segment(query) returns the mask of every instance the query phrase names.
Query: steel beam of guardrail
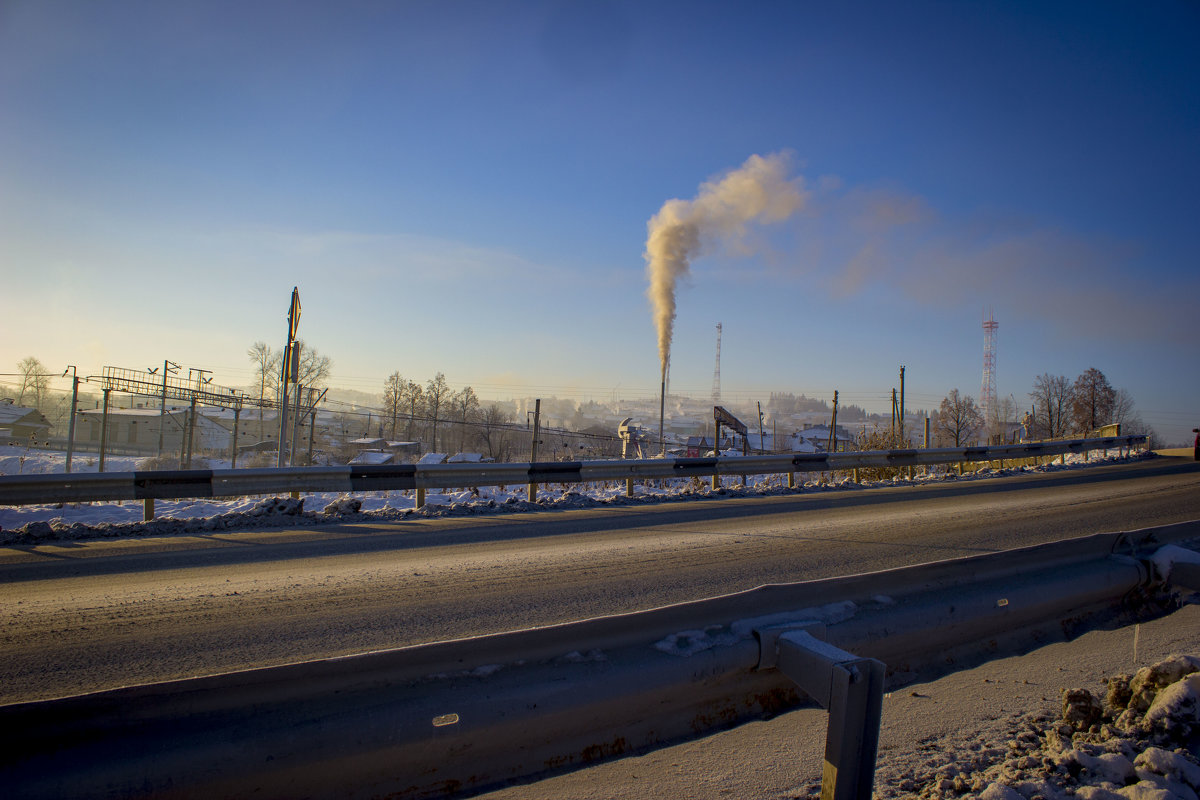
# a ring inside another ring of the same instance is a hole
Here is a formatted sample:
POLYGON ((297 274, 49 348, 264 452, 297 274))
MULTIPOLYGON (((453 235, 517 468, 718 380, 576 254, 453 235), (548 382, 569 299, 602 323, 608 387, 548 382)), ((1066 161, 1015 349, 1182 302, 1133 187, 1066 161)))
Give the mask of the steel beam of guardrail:
POLYGON ((1105 449, 1131 448, 1146 443, 1146 436, 1122 436, 951 449, 914 449, 845 453, 763 455, 740 457, 479 464, 348 466, 226 470, 194 470, 0 476, 0 505, 22 505, 42 503, 224 497, 293 492, 354 492, 538 484, 682 478, 718 475, 780 474, 798 472, 828 472, 861 468, 898 467, 1038 458, 1105 449))
POLYGON ((1154 589, 1148 559, 1161 544, 1200 536, 1200 521, 1131 533, 1107 534, 863 575, 765 587, 718 598, 557 626, 332 659, 0 707, 0 786, 22 799, 101 796, 440 797, 485 789, 676 742, 788 707, 802 699, 788 675, 811 688, 822 680, 805 663, 771 645, 771 630, 814 630, 828 646, 886 663, 896 673, 953 668, 1000 648, 1031 646, 1098 621, 1110 621, 1119 607, 1133 608, 1154 589))
POLYGON ((824 641, 824 626, 803 625, 799 626, 784 625, 757 631, 761 650, 759 669, 777 667, 813 700, 828 710, 829 716, 821 795, 825 800, 871 800, 887 668, 879 660, 859 658, 824 641), (820 638, 813 633, 820 630, 820 638))

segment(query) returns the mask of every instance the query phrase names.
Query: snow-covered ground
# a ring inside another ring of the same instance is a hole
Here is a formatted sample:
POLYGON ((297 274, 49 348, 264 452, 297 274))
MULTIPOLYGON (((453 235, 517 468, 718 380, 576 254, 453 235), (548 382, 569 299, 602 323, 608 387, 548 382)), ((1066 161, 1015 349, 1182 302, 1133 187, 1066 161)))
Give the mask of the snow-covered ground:
MULTIPOLYGON (((537 504, 527 502, 526 486, 490 487, 443 493, 427 491, 424 506, 416 509, 414 493, 400 490, 360 493, 350 496, 334 493, 302 493, 299 502, 286 498, 242 497, 225 500, 193 499, 155 501, 155 520, 143 522, 144 508, 142 501, 72 503, 0 507, 0 544, 110 537, 160 535, 235 528, 310 525, 338 522, 388 521, 414 516, 448 516, 619 505, 721 496, 777 495, 796 491, 852 491, 875 487, 982 478, 1076 468, 1123 461, 1115 450, 1108 455, 1093 453, 1089 460, 1073 455, 1043 466, 980 471, 959 477, 942 469, 908 479, 855 483, 847 478, 822 483, 816 475, 796 489, 787 489, 785 475, 749 475, 747 487, 739 486, 740 478, 726 477, 724 487, 714 492, 708 480, 684 479, 654 481, 635 485, 635 496, 627 499, 623 483, 589 484, 549 484, 540 486, 537 504)), ((0 445, 0 475, 64 473, 65 453, 0 445)), ((106 459, 106 473, 142 469, 143 459, 115 457, 106 459)), ((72 472, 95 472, 99 467, 93 454, 76 455, 72 463, 72 472)), ((214 460, 198 466, 205 468, 228 468, 228 463, 214 460)))

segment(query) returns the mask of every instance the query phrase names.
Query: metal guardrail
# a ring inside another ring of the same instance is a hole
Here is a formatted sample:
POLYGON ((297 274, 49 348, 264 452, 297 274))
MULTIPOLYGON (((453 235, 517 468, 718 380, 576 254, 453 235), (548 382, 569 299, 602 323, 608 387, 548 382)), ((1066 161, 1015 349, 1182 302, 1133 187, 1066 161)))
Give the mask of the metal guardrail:
POLYGON ((764 587, 723 597, 550 627, 0 707, 0 785, 21 798, 136 796, 374 797, 427 798, 474 792, 676 742, 790 707, 802 699, 792 679, 831 709, 830 732, 838 744, 826 753, 825 776, 854 776, 837 796, 870 797, 874 731, 868 730, 882 677, 868 661, 879 660, 895 672, 945 671, 1002 652, 1071 635, 1126 611, 1161 609, 1153 595, 1162 582, 1149 557, 1163 544, 1200 536, 1200 520, 1132 533, 1112 533, 856 576, 764 587), (867 691, 852 692, 853 672, 866 670, 867 691))
POLYGON ((758 474, 808 473, 1041 458, 1106 449, 1124 449, 1146 444, 1146 436, 1130 435, 1099 438, 1052 441, 983 447, 721 457, 515 463, 310 467, 258 469, 152 471, 0 476, 0 506, 66 502, 201 498, 293 492, 359 492, 385 490, 416 490, 421 494, 428 489, 556 483, 571 483, 758 474))

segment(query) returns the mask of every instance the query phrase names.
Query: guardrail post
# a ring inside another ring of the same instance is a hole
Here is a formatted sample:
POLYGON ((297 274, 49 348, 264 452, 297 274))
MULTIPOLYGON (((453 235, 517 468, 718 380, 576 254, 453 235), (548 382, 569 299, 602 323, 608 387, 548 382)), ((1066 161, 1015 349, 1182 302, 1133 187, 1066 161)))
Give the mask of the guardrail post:
POLYGON ((155 503, 154 498, 144 498, 143 502, 144 506, 144 521, 152 521, 155 517, 155 503))
POLYGON ((632 477, 628 477, 626 480, 626 485, 625 496, 631 498, 634 494, 634 482, 632 477))
POLYGON ((825 757, 822 772, 821 800, 871 800, 882 710, 883 691, 886 669, 883 663, 875 659, 857 657, 813 636, 811 630, 824 630, 822 624, 779 629, 755 631, 760 641, 760 669, 776 667, 829 712, 825 757))
POLYGON ((425 505, 425 497, 426 491, 424 487, 417 487, 415 491, 415 508, 419 509, 425 505))

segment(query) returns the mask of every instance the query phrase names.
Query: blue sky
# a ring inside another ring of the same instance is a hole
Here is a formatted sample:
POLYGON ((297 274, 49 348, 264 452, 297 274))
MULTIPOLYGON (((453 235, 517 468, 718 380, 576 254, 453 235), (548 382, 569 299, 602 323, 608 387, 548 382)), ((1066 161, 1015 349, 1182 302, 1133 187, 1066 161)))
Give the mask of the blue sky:
POLYGON ((1132 393, 1144 418, 1174 441, 1200 422, 1196 321, 1200 94, 1196 4, 1039 3, 285 2, 74 2, 3 0, 0 4, 0 266, 6 287, 0 366, 33 354, 49 365, 144 367, 168 359, 211 370, 227 386, 250 382, 246 348, 257 339, 282 344, 290 288, 301 287, 303 337, 334 360, 334 384, 374 392, 393 370, 422 382, 438 371, 486 396, 648 396, 658 393, 657 343, 645 293, 645 225, 667 199, 694 197, 700 184, 759 154, 785 153, 807 194, 801 213, 697 260, 678 292, 671 386, 703 396, 711 389, 716 322, 724 323, 722 390, 750 400, 786 390, 882 407, 905 364, 911 405, 932 406, 951 388, 979 395, 984 307, 998 319, 997 385, 1022 406, 1038 373, 1077 375, 1092 366, 1132 393))

